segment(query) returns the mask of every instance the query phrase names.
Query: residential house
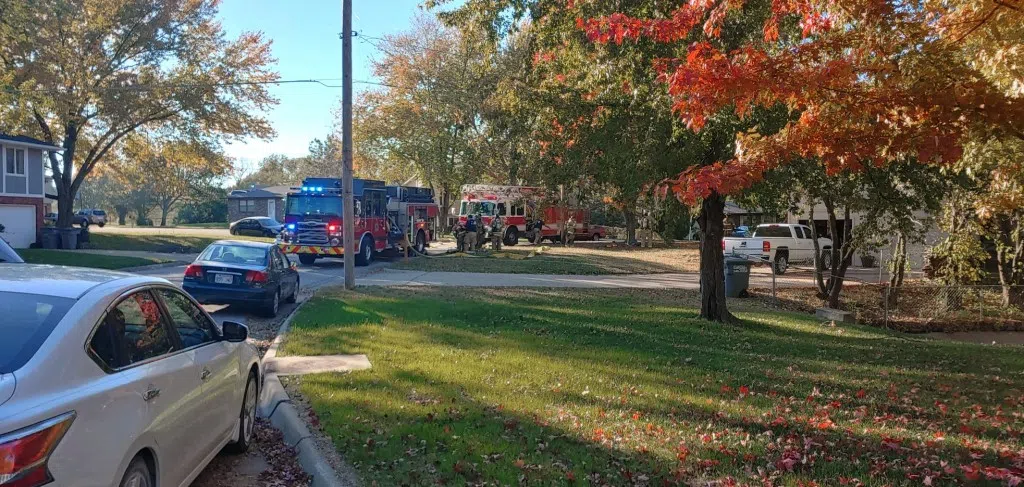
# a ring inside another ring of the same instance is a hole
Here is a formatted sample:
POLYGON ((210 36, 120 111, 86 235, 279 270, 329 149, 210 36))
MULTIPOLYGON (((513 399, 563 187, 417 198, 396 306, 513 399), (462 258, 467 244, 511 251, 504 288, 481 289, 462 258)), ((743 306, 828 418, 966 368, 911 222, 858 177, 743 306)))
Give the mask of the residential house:
MULTIPOLYGON (((923 241, 908 243, 907 250, 910 267, 912 271, 920 271, 927 263, 927 253, 929 249, 943 240, 947 236, 936 224, 933 220, 933 216, 924 211, 914 210, 912 214, 914 219, 919 222, 923 231, 923 241)), ((834 237, 829 234, 828 227, 827 211, 822 203, 817 203, 814 208, 814 224, 816 232, 821 236, 834 237)), ((807 225, 811 224, 808 218, 810 214, 810 209, 806 203, 800 202, 787 216, 783 222, 807 225)), ((866 253, 873 255, 884 265, 892 256, 892 246, 896 243, 894 234, 883 247, 866 253)), ((849 225, 853 228, 860 224, 863 215, 858 212, 851 212, 849 225)), ((842 214, 837 209, 837 229, 841 233, 845 227, 845 221, 842 214)), ((859 256, 853 260, 855 265, 861 264, 859 256)))
POLYGON ((40 140, 25 136, 14 136, 0 133, 0 212, 0 223, 4 228, 3 238, 16 248, 26 248, 40 240, 43 223, 45 200, 44 179, 44 153, 51 151, 62 151, 63 149, 40 140))
POLYGON ((278 185, 276 186, 255 186, 247 190, 233 190, 228 197, 228 206, 229 220, 233 222, 243 218, 259 216, 267 216, 283 222, 285 213, 285 198, 292 185, 278 185))

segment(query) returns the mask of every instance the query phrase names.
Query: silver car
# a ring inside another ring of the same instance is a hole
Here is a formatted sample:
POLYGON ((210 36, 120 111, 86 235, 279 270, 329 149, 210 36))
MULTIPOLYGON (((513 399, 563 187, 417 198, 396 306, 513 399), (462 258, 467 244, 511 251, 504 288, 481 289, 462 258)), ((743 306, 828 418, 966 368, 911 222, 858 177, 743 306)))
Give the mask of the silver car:
POLYGON ((262 371, 257 349, 247 342, 247 327, 229 321, 220 326, 193 300, 166 280, 98 270, 23 264, 0 264, 0 486, 36 487, 52 482, 61 486, 187 486, 226 445, 239 452, 247 449, 251 440, 262 371))

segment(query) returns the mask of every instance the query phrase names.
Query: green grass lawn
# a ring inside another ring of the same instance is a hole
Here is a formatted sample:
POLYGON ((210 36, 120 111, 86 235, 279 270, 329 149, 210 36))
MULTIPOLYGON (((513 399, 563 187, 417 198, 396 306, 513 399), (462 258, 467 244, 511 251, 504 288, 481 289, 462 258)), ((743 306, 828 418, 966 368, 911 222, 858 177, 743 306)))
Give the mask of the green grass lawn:
POLYGON ((500 273, 522 273, 578 275, 625 274, 642 274, 688 272, 697 272, 699 264, 699 253, 695 247, 644 249, 610 245, 581 244, 574 247, 548 246, 540 253, 532 257, 527 257, 538 249, 533 246, 506 247, 500 253, 480 252, 475 255, 465 254, 453 254, 429 258, 419 258, 397 263, 393 267, 400 269, 431 271, 500 273))
POLYGON ((261 241, 272 242, 272 239, 242 236, 233 236, 222 238, 206 236, 191 235, 184 233, 179 235, 157 234, 118 233, 110 232, 95 232, 90 234, 90 248, 108 250, 125 250, 159 252, 166 253, 196 253, 200 252, 213 242, 224 239, 261 241))
POLYGON ((119 269, 164 263, 170 261, 164 259, 121 256, 112 256, 70 251, 39 249, 23 249, 17 251, 27 263, 72 266, 106 269, 119 269))
POLYGON ((230 223, 224 222, 222 223, 200 223, 182 224, 178 224, 175 226, 182 228, 190 228, 213 229, 227 229, 230 223))
POLYGON ((332 291, 309 302, 297 316, 283 350, 285 354, 366 353, 374 367, 366 371, 310 375, 299 379, 299 391, 310 401, 323 429, 366 481, 381 485, 733 485, 728 482, 762 485, 916 485, 984 484, 1006 485, 1013 476, 1024 476, 1024 361, 1021 347, 995 347, 913 339, 870 327, 825 325, 806 315, 767 312, 754 303, 732 300, 744 322, 735 326, 709 324, 696 317, 697 294, 685 291, 500 289, 469 291, 457 288, 371 289, 332 291))

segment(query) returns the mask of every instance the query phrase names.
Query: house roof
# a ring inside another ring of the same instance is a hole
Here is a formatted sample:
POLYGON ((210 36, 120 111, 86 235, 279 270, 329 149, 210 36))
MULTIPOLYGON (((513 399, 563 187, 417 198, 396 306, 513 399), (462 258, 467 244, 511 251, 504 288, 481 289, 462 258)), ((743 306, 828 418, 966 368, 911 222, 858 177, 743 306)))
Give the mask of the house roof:
POLYGON ((278 185, 272 186, 257 187, 246 190, 235 190, 227 197, 233 199, 246 198, 244 199, 255 198, 281 198, 285 197, 292 187, 289 185, 278 185))
POLYGON ((21 135, 10 135, 0 132, 0 142, 7 142, 28 147, 44 150, 63 151, 63 148, 35 138, 21 135))

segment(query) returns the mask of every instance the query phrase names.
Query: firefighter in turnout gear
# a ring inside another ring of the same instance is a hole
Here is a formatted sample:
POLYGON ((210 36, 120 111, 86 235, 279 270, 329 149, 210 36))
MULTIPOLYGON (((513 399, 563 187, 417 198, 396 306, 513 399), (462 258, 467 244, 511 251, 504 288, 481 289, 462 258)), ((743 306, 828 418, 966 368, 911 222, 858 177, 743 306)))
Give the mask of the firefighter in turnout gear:
POLYGON ((495 216, 492 221, 490 229, 490 237, 493 251, 500 251, 501 249, 504 227, 503 221, 501 216, 495 216))
POLYGON ((456 252, 460 252, 464 251, 466 230, 464 225, 460 222, 456 221, 452 228, 452 230, 456 240, 456 252))
POLYGON ((563 242, 565 246, 570 246, 574 245, 576 224, 575 216, 570 216, 564 225, 564 229, 565 233, 563 242))
POLYGON ((467 252, 476 250, 476 246, 478 223, 474 216, 470 215, 467 219, 465 227, 466 233, 465 232, 464 246, 467 252))

